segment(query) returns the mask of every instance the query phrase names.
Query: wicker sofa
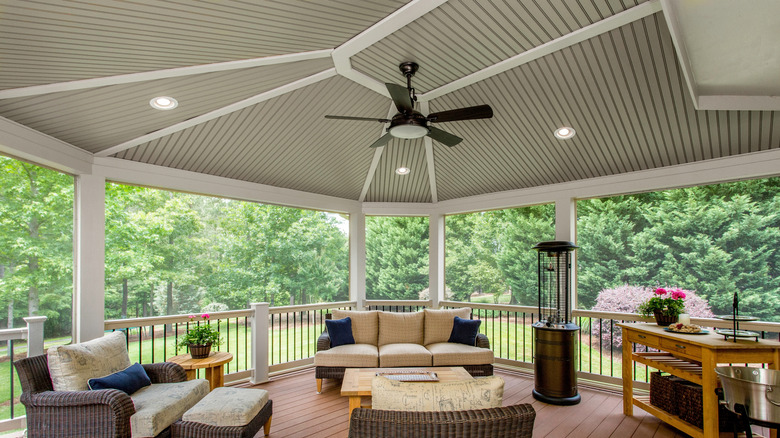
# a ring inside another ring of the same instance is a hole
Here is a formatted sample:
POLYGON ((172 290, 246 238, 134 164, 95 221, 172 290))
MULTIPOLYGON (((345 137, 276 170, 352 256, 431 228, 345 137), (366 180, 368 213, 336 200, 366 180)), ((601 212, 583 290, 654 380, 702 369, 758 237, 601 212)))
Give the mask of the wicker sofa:
POLYGON ((351 416, 349 431, 349 438, 435 437, 506 438, 527 438, 532 436, 535 414, 533 407, 529 404, 519 404, 511 406, 496 408, 473 410, 433 412, 434 411, 417 412, 382 410, 359 408, 354 409, 351 416))
POLYGON ((423 311, 402 313, 377 311, 357 311, 335 310, 331 313, 334 320, 350 317, 355 344, 332 347, 330 337, 327 330, 319 337, 314 361, 317 392, 322 391, 322 379, 342 379, 346 368, 411 367, 462 366, 473 376, 488 376, 493 374, 493 357, 488 338, 482 334, 478 334, 474 346, 448 342, 453 326, 454 316, 467 319, 471 316, 471 308, 442 310, 423 309, 423 311))

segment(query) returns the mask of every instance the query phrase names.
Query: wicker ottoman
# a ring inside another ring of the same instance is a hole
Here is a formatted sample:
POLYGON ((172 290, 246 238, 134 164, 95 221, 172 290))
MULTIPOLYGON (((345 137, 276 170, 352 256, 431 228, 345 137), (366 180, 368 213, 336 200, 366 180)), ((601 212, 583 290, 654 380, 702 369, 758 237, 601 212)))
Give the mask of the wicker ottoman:
POLYGON ((272 403, 266 390, 243 388, 229 388, 221 387, 216 388, 194 406, 183 414, 182 419, 174 423, 171 427, 172 437, 186 438, 252 438, 264 426, 265 435, 269 435, 272 413, 272 403))

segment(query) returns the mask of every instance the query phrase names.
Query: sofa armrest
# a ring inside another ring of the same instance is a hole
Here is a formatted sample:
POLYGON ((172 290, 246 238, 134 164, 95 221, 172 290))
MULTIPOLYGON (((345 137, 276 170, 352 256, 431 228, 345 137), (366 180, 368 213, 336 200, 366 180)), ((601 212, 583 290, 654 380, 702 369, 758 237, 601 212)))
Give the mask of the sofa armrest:
POLYGON ((490 342, 488 338, 485 334, 479 333, 478 332, 476 339, 476 347, 490 349, 490 342))
POLYGON ((134 405, 129 395, 120 390, 108 389, 109 390, 79 391, 47 391, 36 393, 22 393, 20 400, 26 408, 28 433, 32 436, 96 436, 130 437, 130 418, 135 412, 134 405))
POLYGON ((172 362, 160 362, 162 363, 146 364, 142 365, 152 383, 173 383, 187 381, 186 373, 180 365, 172 362))
POLYGON ((327 330, 325 330, 319 337, 317 341, 317 346, 316 351, 321 351, 328 350, 330 347, 330 339, 327 330))

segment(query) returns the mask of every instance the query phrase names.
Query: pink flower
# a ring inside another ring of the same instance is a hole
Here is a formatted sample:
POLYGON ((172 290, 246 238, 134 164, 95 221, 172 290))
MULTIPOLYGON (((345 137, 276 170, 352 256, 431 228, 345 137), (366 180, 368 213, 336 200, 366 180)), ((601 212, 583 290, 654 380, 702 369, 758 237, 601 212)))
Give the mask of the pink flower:
POLYGON ((672 291, 671 296, 672 299, 684 299, 686 298, 686 294, 681 290, 677 289, 677 290, 672 291))
POLYGON ((195 315, 189 315, 188 318, 190 319, 194 319, 195 317, 195 315))
POLYGON ((204 319, 209 319, 209 315, 208 313, 204 313, 200 316, 204 319))
POLYGON ((656 289, 654 293, 657 295, 663 295, 667 294, 667 292, 664 288, 660 288, 660 287, 656 289))

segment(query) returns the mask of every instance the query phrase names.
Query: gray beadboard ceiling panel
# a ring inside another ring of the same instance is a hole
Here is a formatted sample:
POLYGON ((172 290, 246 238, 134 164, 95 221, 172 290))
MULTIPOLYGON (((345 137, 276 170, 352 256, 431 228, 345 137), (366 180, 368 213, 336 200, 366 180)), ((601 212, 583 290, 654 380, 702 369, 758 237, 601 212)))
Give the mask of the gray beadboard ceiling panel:
POLYGON ((452 0, 354 56, 351 60, 354 68, 384 82, 403 83, 404 79, 397 67, 403 61, 415 61, 421 65, 413 83, 420 93, 427 92, 557 38, 644 2, 640 0, 617 1, 589 0, 574 2, 563 0, 542 1, 538 0, 498 0, 492 1, 452 0))
POLYGON ((431 202, 432 199, 423 138, 406 140, 402 139, 394 139, 386 145, 367 193, 365 201, 370 202, 431 202), (406 167, 410 169, 410 173, 406 175, 398 175, 395 171, 400 167, 406 167))
POLYGON ((375 122, 326 120, 323 115, 350 113, 379 118, 386 117, 389 100, 342 77, 334 77, 154 141, 116 154, 120 158, 286 188, 350 199, 358 199, 375 151, 368 147, 382 132, 383 126, 375 122))
POLYGON ((307 2, 280 0, 266 0, 259 2, 223 0, 218 2, 162 1, 139 0, 123 1, 0 0, 0 89, 13 88, 228 61, 335 48, 403 6, 408 0, 322 0, 307 2))
POLYGON ((220 108, 325 70, 332 67, 332 61, 327 58, 229 71, 208 73, 190 76, 56 93, 27 97, 0 100, 0 115, 91 152, 96 152, 191 118, 220 108), (150 99, 159 95, 172 96, 178 100, 179 106, 175 110, 163 111, 153 109, 149 104, 150 99))
POLYGON ((663 16, 656 14, 511 70, 431 102, 431 112, 484 103, 491 104, 495 114, 493 119, 441 124, 437 125, 467 140, 454 148, 434 147, 438 196, 440 200, 563 182, 698 161, 780 147, 780 113, 767 111, 697 111, 693 109, 663 16), (578 134, 572 139, 563 141, 553 137, 553 131, 562 126, 572 126, 578 134))

